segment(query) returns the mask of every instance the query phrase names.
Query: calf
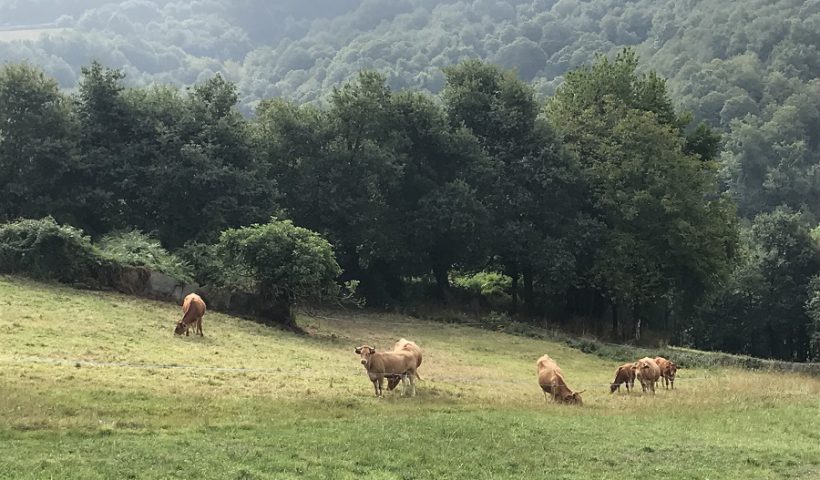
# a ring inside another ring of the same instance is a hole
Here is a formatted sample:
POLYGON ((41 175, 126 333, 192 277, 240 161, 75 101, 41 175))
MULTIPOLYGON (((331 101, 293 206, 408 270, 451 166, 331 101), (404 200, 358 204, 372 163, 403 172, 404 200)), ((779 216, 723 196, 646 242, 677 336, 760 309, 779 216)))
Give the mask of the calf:
POLYGON ((355 352, 361 356, 361 364, 365 367, 369 377, 374 386, 376 396, 381 397, 383 393, 382 385, 385 377, 391 378, 398 377, 404 382, 405 378, 409 379, 411 391, 411 396, 415 396, 415 380, 417 377, 417 372, 418 358, 411 352, 406 350, 387 352, 376 352, 376 348, 365 345, 355 349, 355 352))
POLYGON ((677 365, 673 362, 662 357, 657 357, 654 359, 660 369, 661 375, 662 380, 663 378, 664 387, 668 389, 674 389, 674 382, 676 374, 677 369, 677 365))
POLYGON ((634 389, 635 373, 632 363, 628 363, 620 366, 616 371, 615 379, 610 388, 612 393, 620 389, 620 384, 625 384, 628 394, 633 387, 634 389))
POLYGON ((584 391, 578 392, 572 392, 567 386, 560 368, 548 355, 544 355, 536 362, 539 386, 542 388, 546 401, 548 393, 552 396, 553 400, 559 403, 582 405, 582 399, 580 395, 584 391))
MULTIPOLYGON (((414 342, 402 338, 394 344, 393 351, 400 351, 404 350, 409 351, 415 355, 417 359, 417 368, 422 364, 422 351, 418 345, 414 342)), ((393 376, 388 378, 388 390, 393 390, 403 378, 400 376, 393 376)), ((420 378, 416 372, 416 379, 420 378)))
POLYGON ((192 293, 184 298, 182 309, 183 311, 183 318, 177 324, 174 331, 175 335, 180 335, 184 332, 188 337, 191 324, 195 326, 195 334, 198 332, 200 336, 204 336, 202 329, 202 319, 206 310, 206 304, 199 295, 192 293))
POLYGON ((643 393, 649 390, 654 394, 655 392, 655 383, 660 376, 660 369, 653 359, 645 357, 632 364, 635 371, 636 378, 640 381, 643 393))

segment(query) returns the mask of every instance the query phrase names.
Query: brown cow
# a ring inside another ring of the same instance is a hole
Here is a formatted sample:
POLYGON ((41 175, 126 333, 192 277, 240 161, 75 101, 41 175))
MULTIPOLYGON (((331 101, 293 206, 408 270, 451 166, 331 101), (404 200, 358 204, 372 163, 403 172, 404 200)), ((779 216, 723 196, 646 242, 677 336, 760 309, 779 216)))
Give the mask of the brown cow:
POLYGON ((667 389, 671 388, 674 389, 674 382, 676 374, 677 369, 677 365, 673 362, 662 357, 657 357, 654 359, 660 369, 661 375, 662 380, 663 378, 664 387, 667 389))
POLYGON ((616 370, 616 374, 614 382, 610 385, 611 393, 613 393, 617 390, 620 391, 620 385, 625 384, 628 394, 633 387, 634 389, 635 373, 632 363, 628 363, 621 366, 616 370))
POLYGON ((405 378, 409 379, 411 391, 411 396, 415 396, 415 379, 418 378, 416 370, 418 362, 417 358, 412 352, 405 350, 386 352, 376 352, 376 348, 365 345, 355 349, 355 352, 361 356, 361 363, 366 369, 369 377, 374 386, 375 392, 377 397, 381 397, 383 392, 382 386, 384 378, 400 377, 404 383, 405 378))
POLYGON ((560 368, 548 355, 543 355, 537 362, 537 371, 539 384, 543 391, 546 401, 548 393, 552 396, 553 400, 560 403, 564 403, 582 405, 582 399, 580 395, 584 391, 578 392, 572 392, 567 386, 560 368))
POLYGON ((187 337, 189 334, 190 325, 195 325, 195 334, 198 332, 200 336, 204 336, 202 329, 202 319, 206 310, 206 304, 199 295, 192 293, 184 298, 182 309, 183 311, 183 318, 177 324, 174 331, 175 335, 180 335, 184 332, 187 337))
MULTIPOLYGON (((397 351, 406 350, 412 352, 417 358, 417 368, 422 364, 422 351, 418 345, 414 342, 402 338, 394 344, 393 351, 397 351)), ((388 390, 393 390, 402 379, 402 376, 393 376, 388 378, 388 390)), ((417 373, 416 379, 419 378, 417 373)))
POLYGON ((649 390, 654 394, 655 392, 655 383, 660 376, 660 369, 653 359, 645 357, 632 364, 635 371, 636 378, 640 381, 643 393, 649 390))

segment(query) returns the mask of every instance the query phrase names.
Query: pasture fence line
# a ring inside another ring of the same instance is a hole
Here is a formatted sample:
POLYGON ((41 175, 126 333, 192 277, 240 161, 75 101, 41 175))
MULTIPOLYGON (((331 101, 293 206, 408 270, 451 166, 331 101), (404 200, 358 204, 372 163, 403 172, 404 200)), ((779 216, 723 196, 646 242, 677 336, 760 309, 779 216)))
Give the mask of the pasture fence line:
MULTIPOLYGON (((43 357, 29 356, 27 357, 0 357, 0 363, 11 364, 30 364, 80 368, 84 367, 107 368, 120 368, 142 370, 180 370, 194 372, 254 373, 269 374, 296 375, 308 377, 317 377, 316 372, 305 369, 300 372, 278 368, 205 366, 169 364, 149 364, 122 362, 110 362, 74 359, 62 359, 43 357)), ((495 384, 520 384, 520 381, 503 379, 461 375, 453 376, 425 376, 421 381, 429 379, 437 382, 470 383, 490 385, 495 384)), ((686 376, 677 375, 675 379, 676 384, 682 379, 687 383, 691 381, 704 381, 713 379, 713 376, 707 374, 702 377, 686 376)), ((347 376, 367 376, 367 370, 355 368, 334 371, 347 376)), ((603 387, 609 388, 613 382, 603 383, 581 384, 570 382, 582 389, 603 387)), ((555 387, 560 385, 552 384, 547 386, 555 387)), ((387 376, 389 372, 382 373, 387 376)))

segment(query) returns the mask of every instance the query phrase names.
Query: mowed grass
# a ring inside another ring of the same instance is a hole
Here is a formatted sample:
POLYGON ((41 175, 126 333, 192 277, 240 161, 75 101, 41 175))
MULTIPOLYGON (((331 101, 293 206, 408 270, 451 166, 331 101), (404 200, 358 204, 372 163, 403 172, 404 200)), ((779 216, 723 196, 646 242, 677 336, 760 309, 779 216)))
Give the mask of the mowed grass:
POLYGON ((609 393, 607 386, 617 365, 554 343, 469 328, 431 323, 399 316, 349 311, 300 316, 299 323, 308 334, 300 336, 211 311, 204 318, 205 338, 172 336, 173 324, 181 317, 180 306, 108 293, 80 291, 9 277, 0 278, 0 478, 202 478, 227 479, 280 478, 468 479, 479 478, 598 478, 719 479, 820 478, 820 380, 799 375, 733 370, 681 370, 675 391, 659 390, 656 395, 609 393), (398 389, 377 400, 353 349, 364 343, 387 349, 401 336, 416 340, 426 351, 416 398, 400 397, 398 389), (535 360, 546 352, 558 361, 572 389, 586 389, 583 408, 546 404, 535 379, 535 360))

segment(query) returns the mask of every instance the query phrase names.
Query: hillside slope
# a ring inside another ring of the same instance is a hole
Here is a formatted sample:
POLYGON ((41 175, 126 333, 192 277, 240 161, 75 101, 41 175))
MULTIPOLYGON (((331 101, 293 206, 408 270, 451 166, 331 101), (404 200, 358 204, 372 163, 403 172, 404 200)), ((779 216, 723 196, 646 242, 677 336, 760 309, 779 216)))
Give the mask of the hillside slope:
POLYGON ((820 473, 817 439, 819 380, 795 375, 775 375, 735 370, 681 371, 676 391, 659 391, 657 395, 609 394, 606 386, 616 365, 557 344, 467 328, 430 323, 397 316, 352 312, 300 317, 299 323, 309 334, 299 335, 273 330, 244 320, 209 311, 204 320, 205 337, 173 338, 172 327, 179 315, 179 306, 106 293, 84 292, 0 276, 0 436, 5 446, 0 455, 0 478, 352 478, 367 474, 379 478, 617 478, 634 475, 644 478, 809 478, 820 473), (416 398, 403 398, 393 391, 381 400, 376 399, 352 349, 364 342, 387 348, 399 335, 415 339, 426 349, 416 398), (534 359, 547 352, 560 363, 572 388, 587 389, 581 409, 545 403, 535 380, 534 359))

